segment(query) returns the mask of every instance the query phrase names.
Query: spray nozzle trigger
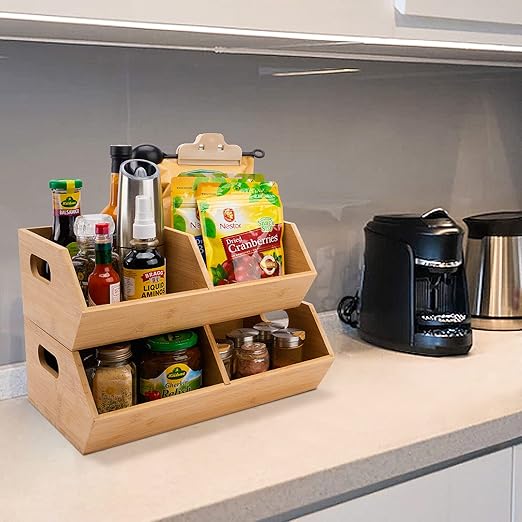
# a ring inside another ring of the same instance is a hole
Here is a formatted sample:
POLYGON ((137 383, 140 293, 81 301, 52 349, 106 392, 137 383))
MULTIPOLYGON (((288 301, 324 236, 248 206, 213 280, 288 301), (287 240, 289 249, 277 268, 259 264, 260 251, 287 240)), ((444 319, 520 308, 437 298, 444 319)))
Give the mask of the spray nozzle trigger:
POLYGON ((148 196, 140 195, 135 197, 135 217, 133 227, 133 237, 136 239, 150 239, 156 237, 156 226, 154 216, 154 210, 152 204, 152 199, 148 196))

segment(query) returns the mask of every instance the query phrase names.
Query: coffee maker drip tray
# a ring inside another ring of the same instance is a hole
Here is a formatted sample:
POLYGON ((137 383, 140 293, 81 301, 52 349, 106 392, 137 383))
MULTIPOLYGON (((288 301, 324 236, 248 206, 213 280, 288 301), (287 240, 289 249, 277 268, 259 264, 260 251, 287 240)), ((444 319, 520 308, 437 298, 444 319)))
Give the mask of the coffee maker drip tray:
POLYGON ((432 328, 422 329, 417 333, 423 336, 433 337, 440 338, 451 338, 464 337, 470 334, 472 328, 462 325, 464 326, 457 326, 441 328, 432 328))
POLYGON ((469 322, 469 316, 462 313, 438 313, 422 312, 417 314, 416 321, 418 326, 436 327, 446 325, 458 325, 462 323, 469 322))

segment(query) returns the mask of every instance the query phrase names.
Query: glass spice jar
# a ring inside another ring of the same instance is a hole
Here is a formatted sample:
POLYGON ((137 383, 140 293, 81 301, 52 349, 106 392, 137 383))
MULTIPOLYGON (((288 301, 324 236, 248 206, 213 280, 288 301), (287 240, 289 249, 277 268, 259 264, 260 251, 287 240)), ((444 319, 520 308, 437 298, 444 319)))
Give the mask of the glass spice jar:
POLYGON ((227 374, 230 379, 232 378, 232 370, 234 351, 234 345, 231 340, 223 339, 217 339, 216 341, 219 353, 222 361, 225 367, 227 374))
POLYGON ((93 379, 94 375, 98 362, 96 356, 96 349, 88 349, 81 352, 81 357, 83 365, 87 378, 90 387, 92 390, 93 379))
POLYGON ((303 348, 306 335, 304 330, 292 328, 287 328, 273 332, 274 342, 272 364, 272 368, 278 368, 301 362, 303 359, 303 348))
POLYGON ((285 328, 281 325, 273 322, 259 322, 253 326, 253 329, 257 330, 259 334, 257 340, 266 344, 270 356, 272 359, 273 339, 273 332, 285 328))
POLYGON ((239 328, 229 332, 226 337, 233 342, 236 349, 240 348, 244 344, 252 343, 257 340, 259 333, 258 331, 252 328, 239 328))
POLYGON ((132 362, 132 352, 130 343, 125 344, 118 344, 102 347, 97 349, 97 366, 94 368, 92 378, 92 388, 93 396, 97 409, 100 414, 132 406, 136 403, 136 368, 134 362, 132 362))
MULTIPOLYGON (((239 328, 229 332, 226 337, 233 342, 236 351, 244 344, 252 343, 256 341, 260 332, 251 328, 239 328)), ((237 358, 234 353, 232 365, 232 375, 235 376, 236 374, 236 364, 237 358)))
MULTIPOLYGON (((109 233, 113 234, 115 226, 113 220, 110 216, 102 214, 90 214, 77 217, 74 223, 74 232, 77 241, 78 251, 72 258, 72 262, 81 288, 87 303, 88 303, 88 277, 93 272, 95 265, 95 227, 96 223, 109 223, 109 233)), ((113 249, 112 256, 112 266, 119 274, 120 270, 120 261, 119 256, 113 249)))
POLYGON ((235 369, 235 377, 238 378, 253 375, 264 372, 268 370, 270 361, 268 351, 264 343, 254 342, 255 343, 244 344, 238 349, 236 350, 235 369))

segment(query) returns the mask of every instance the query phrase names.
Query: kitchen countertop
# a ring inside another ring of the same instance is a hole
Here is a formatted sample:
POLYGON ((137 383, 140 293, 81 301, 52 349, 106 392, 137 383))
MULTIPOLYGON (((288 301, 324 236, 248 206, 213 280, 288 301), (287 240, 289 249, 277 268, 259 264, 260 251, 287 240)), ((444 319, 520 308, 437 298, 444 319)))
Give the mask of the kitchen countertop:
POLYGON ((468 356, 436 359, 397 353, 370 346, 355 338, 351 330, 341 325, 333 313, 320 314, 337 358, 318 390, 83 457, 23 397, 0 402, 0 522, 24 520, 144 521, 148 520, 221 521, 264 519, 283 520, 376 490, 513 443, 522 439, 522 332, 474 332, 474 347, 468 356))

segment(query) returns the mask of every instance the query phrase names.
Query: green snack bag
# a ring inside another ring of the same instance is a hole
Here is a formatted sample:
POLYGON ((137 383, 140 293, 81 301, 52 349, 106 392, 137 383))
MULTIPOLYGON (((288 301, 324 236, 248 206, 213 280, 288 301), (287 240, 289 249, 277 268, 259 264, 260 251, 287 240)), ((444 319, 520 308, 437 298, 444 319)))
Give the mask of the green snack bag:
POLYGON ((194 236, 204 260, 205 258, 205 252, 196 200, 196 190, 201 182, 221 184, 227 177, 225 173, 218 171, 195 170, 182 173, 179 176, 172 178, 171 184, 172 206, 172 220, 173 228, 190 234, 194 236))

